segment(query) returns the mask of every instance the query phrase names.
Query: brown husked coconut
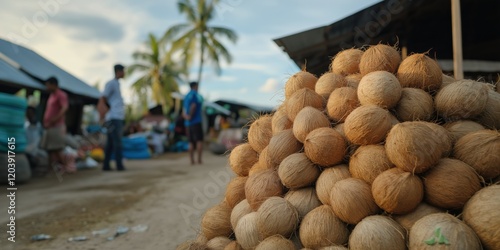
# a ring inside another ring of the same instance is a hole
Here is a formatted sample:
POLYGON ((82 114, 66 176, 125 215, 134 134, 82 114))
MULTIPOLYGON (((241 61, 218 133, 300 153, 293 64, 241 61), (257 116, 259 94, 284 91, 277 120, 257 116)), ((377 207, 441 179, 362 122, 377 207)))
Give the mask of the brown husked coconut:
POLYGON ((274 163, 270 157, 269 158, 269 153, 268 146, 259 154, 259 158, 257 163, 249 170, 249 176, 253 174, 262 170, 271 169, 277 169, 278 165, 279 164, 274 163))
POLYGON ((215 206, 206 211, 202 219, 201 224, 201 231, 206 238, 210 240, 218 236, 222 236, 227 237, 232 234, 232 229, 230 221, 231 212, 231 208, 226 203, 222 203, 215 206))
POLYGON ((415 209, 409 213, 402 215, 396 215, 392 218, 407 230, 409 231, 416 221, 427 215, 435 213, 440 213, 444 212, 444 211, 440 209, 423 202, 422 201, 415 209))
POLYGON ((322 204, 330 205, 330 194, 333 187, 338 181, 352 177, 349 172, 348 166, 344 164, 338 165, 333 167, 324 169, 321 173, 316 182, 316 192, 318 197, 322 204))
POLYGON ((318 79, 312 74, 308 72, 304 71, 299 71, 290 77, 285 84, 285 95, 286 99, 290 98, 295 92, 301 89, 306 88, 313 90, 314 90, 316 83, 318 79))
POLYGON ((208 241, 208 240, 202 232, 198 233, 198 234, 195 240, 195 241, 203 245, 205 245, 208 241))
POLYGON ((442 75, 443 75, 442 71, 437 61, 430 58, 424 54, 417 53, 409 56, 402 61, 399 67, 397 72, 397 76, 400 82, 403 87, 417 88, 422 89, 426 91, 434 91, 440 88, 443 81, 442 75))
POLYGON ((390 114, 391 124, 391 128, 397 124, 401 123, 400 122, 396 116, 392 115, 392 113, 390 114))
POLYGON ((398 168, 393 168, 383 172, 373 181, 371 191, 372 189, 372 194, 377 205, 387 212, 393 214, 405 214, 410 212, 415 209, 422 200, 424 195, 424 187, 420 178, 412 173, 404 171, 398 168))
POLYGON ((230 241, 232 242, 228 244, 224 249, 225 250, 244 250, 244 248, 236 241, 230 241))
POLYGON ((302 149, 303 145, 295 137, 291 129, 283 131, 273 136, 269 144, 267 155, 272 163, 279 165, 285 158, 294 153, 298 152, 302 149))
POLYGON ((476 122, 468 120, 461 120, 453 122, 444 124, 443 126, 449 131, 453 141, 453 144, 459 139, 465 135, 469 133, 470 133, 485 129, 482 125, 476 122))
POLYGON ((435 206, 447 209, 461 209, 474 193, 481 189, 481 182, 477 174, 471 166, 459 160, 447 158, 443 158, 438 163, 438 164, 424 174, 423 176, 425 191, 426 202, 435 206))
POLYGON ((351 173, 352 177, 360 179, 370 184, 373 182, 378 175, 394 166, 389 160, 386 154, 385 149, 383 145, 368 145, 364 146, 360 146, 351 157, 349 163, 349 172, 351 173))
POLYGON ((252 212, 252 210, 247 200, 245 199, 244 199, 233 208, 231 212, 230 218, 230 222, 233 229, 233 231, 236 227, 237 223, 241 217, 252 212))
POLYGON ((304 151, 306 155, 313 163, 326 167, 336 165, 342 161, 346 153, 346 149, 347 145, 344 139, 338 132, 331 128, 319 128, 309 133, 304 143, 304 151))
POLYGON ((303 188, 295 190, 291 190, 286 194, 284 198, 293 205, 296 209, 299 215, 299 219, 302 219, 305 215, 318 206, 322 205, 320 201, 317 196, 316 191, 314 187, 310 187, 306 188, 303 188))
POLYGON ((348 248, 343 246, 336 245, 334 246, 329 246, 320 248, 317 250, 348 250, 348 248))
POLYGON ((255 120, 250 127, 248 131, 248 142, 255 151, 259 153, 268 145, 270 140, 272 136, 272 116, 264 115, 255 120))
POLYGON ((253 212, 243 216, 238 222, 236 227, 234 231, 236 239, 241 246, 245 249, 252 249, 258 245, 261 239, 257 226, 257 212, 253 212))
POLYGON ((406 232, 399 224, 387 216, 377 215, 373 215, 365 218, 358 223, 353 230, 349 238, 349 249, 356 250, 362 250, 366 249, 375 250, 395 250, 406 249, 406 232))
POLYGON ((429 121, 433 118, 434 108, 434 104, 432 96, 428 93, 421 89, 413 88, 403 88, 401 98, 395 108, 395 113, 401 121, 429 121))
POLYGON ((331 93, 336 89, 341 87, 345 87, 347 86, 347 82, 344 76, 334 73, 330 72, 326 72, 328 73, 323 74, 318 80, 315 87, 315 92, 319 94, 321 96, 326 100, 327 100, 331 93))
POLYGON ((299 222, 299 218, 298 213, 294 207, 287 201, 283 198, 279 197, 269 197, 260 207, 257 212, 257 224, 260 235, 264 238, 277 234, 279 234, 287 237, 291 235, 295 230, 299 222))
POLYGON ((481 114, 484 110, 488 101, 488 88, 482 83, 471 80, 460 80, 443 88, 437 93, 434 100, 437 113, 444 118, 452 120, 473 118, 481 114))
POLYGON ((457 81, 454 77, 443 74, 442 77, 442 81, 441 88, 443 88, 448 85, 457 81))
POLYGON ((337 89, 332 92, 328 99, 327 106, 326 110, 328 115, 333 121, 338 122, 344 122, 347 116, 355 109, 360 105, 357 95, 356 89, 349 87, 342 87, 337 89))
POLYGON ((304 153, 296 153, 289 156, 282 161, 278 169, 278 174, 284 186, 288 188, 295 189, 309 186, 313 184, 317 179, 321 173, 320 169, 311 162, 304 153))
POLYGON ((416 121, 413 123, 420 123, 425 125, 432 129, 434 132, 436 137, 441 139, 441 145, 440 145, 444 152, 443 151, 442 157, 447 157, 451 154, 453 147, 453 138, 452 136, 446 128, 435 123, 430 122, 416 121))
POLYGON ((482 248, 480 240, 473 230, 460 220, 450 214, 442 213, 435 213, 426 216, 417 221, 410 230, 409 239, 409 250, 454 249, 481 250, 482 248))
POLYGON ((434 130, 424 122, 404 122, 394 126, 387 136, 385 146, 387 155, 390 161, 396 165, 400 169, 413 173, 422 173, 429 169, 438 162, 441 157, 448 148, 443 148, 445 138, 440 138, 434 130))
POLYGON ((285 238, 281 235, 274 235, 265 239, 261 242, 259 243, 255 249, 256 250, 278 250, 276 249, 283 250, 295 250, 295 246, 293 242, 290 240, 285 238))
POLYGON ((330 204, 335 214, 343 221, 349 224, 356 224, 367 216, 376 214, 379 210, 379 208, 376 204, 372 195, 370 185, 361 180, 353 178, 349 178, 338 181, 333 187, 330 194, 330 204))
POLYGON ((376 71, 365 74, 359 83, 357 90, 357 93, 359 101, 362 105, 368 105, 372 104, 384 108, 390 109, 394 107, 399 101, 401 97, 402 92, 402 88, 397 78, 392 74, 386 71, 376 71))
POLYGON ((401 57, 398 51, 394 48, 390 46, 382 44, 377 44, 379 45, 370 46, 363 54, 360 60, 360 64, 359 66, 361 75, 365 75, 371 72, 378 71, 387 71, 395 74, 401 61, 401 57))
POLYGON ((212 239, 207 242, 207 250, 219 250, 223 249, 232 242, 231 241, 228 237, 219 236, 212 239))
POLYGON ((500 93, 494 91, 490 89, 489 91, 488 89, 488 98, 486 106, 482 113, 479 116, 478 121, 482 124, 491 129, 493 129, 500 130, 500 93))
POLYGON ((267 198, 274 196, 280 196, 284 193, 284 188, 278 175, 276 170, 269 169, 258 172, 253 175, 249 176, 249 177, 245 185, 245 196, 249 204, 253 211, 256 211, 267 198))
POLYGON ((351 88, 357 89, 358 85, 362 78, 362 75, 359 73, 355 74, 349 75, 345 77, 347 84, 348 87, 353 87, 351 88))
POLYGON ((207 248, 207 246, 206 245, 201 243, 194 240, 190 240, 185 242, 184 242, 177 246, 176 249, 177 250, 206 250, 207 248))
POLYGON ((229 182, 227 186, 225 195, 225 199, 228 205, 232 208, 233 208, 240 202, 245 199, 245 184, 248 178, 249 177, 235 177, 229 182))
POLYGON ((474 168, 478 174, 487 179, 493 179, 500 175, 500 134, 498 131, 490 130, 480 130, 475 132, 467 134, 459 139, 454 146, 454 158, 458 159, 468 164, 474 168))
POLYGON ((500 221, 500 185, 491 185, 480 190, 468 201, 463 210, 463 219, 476 233, 479 237, 485 249, 500 249, 500 227, 499 229, 500 221))
MULTIPOLYGON (((283 131, 287 129, 291 129, 293 124, 293 122, 289 120, 288 115, 287 117, 286 107, 284 107, 280 109, 279 109, 273 114, 272 119, 272 131, 273 135, 277 134, 279 132, 283 131)), ((281 105, 286 106, 286 104, 281 105)))
POLYGON ((377 144, 383 141, 392 126, 390 112, 375 105, 365 105, 357 108, 348 115, 344 123, 344 131, 346 136, 351 143, 361 145, 377 144))
POLYGON ((347 243, 349 235, 349 231, 346 225, 335 215, 330 206, 326 205, 322 205, 314 209, 305 216, 300 225, 299 233, 300 241, 305 248, 316 249, 334 244, 341 245, 347 243))
POLYGON ((237 146, 233 149, 229 157, 229 164, 231 168, 237 175, 242 176, 248 176, 249 171, 252 167, 257 162, 259 158, 258 154, 248 143, 244 143, 237 146))
POLYGON ((363 51, 359 49, 351 48, 353 49, 348 49, 341 51, 335 55, 330 66, 330 71, 336 74, 345 75, 343 76, 359 73, 359 64, 362 54, 363 56, 363 51))
POLYGON ((326 116, 322 112, 315 108, 309 106, 303 108, 297 115, 294 121, 292 130, 297 140, 303 143, 308 133, 318 128, 323 127, 330 127, 330 122, 326 116))
POLYGON ((312 90, 308 89, 300 89, 291 96, 286 102, 286 110, 288 119, 293 122, 297 114, 305 107, 310 106, 319 110, 323 110, 325 99, 321 96, 312 90))

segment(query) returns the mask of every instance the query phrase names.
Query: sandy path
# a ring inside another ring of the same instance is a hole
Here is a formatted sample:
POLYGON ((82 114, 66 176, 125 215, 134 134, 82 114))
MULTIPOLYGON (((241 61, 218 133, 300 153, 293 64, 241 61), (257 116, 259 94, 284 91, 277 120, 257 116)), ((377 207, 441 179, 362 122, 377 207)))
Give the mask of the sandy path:
MULTIPOLYGON (((1 249, 37 249, 50 250, 69 249, 73 250, 138 249, 146 250, 173 249, 181 242, 196 237, 202 213, 208 208, 216 204, 223 198, 226 184, 232 176, 225 156, 215 156, 206 152, 204 166, 189 166, 184 155, 176 155, 168 154, 160 158, 146 161, 127 161, 128 171, 123 173, 94 170, 83 171, 71 176, 66 176, 60 184, 54 176, 47 178, 38 178, 25 185, 18 186, 16 220, 16 243, 9 242, 5 233, 0 239, 1 249), (150 228, 145 232, 129 232, 111 241, 106 240, 118 226, 134 227, 138 225, 146 225, 150 228), (39 242, 30 242, 30 236, 39 233, 51 234, 55 239, 39 242), (68 238, 81 235, 88 236, 89 240, 81 242, 67 242, 68 238), (111 229, 108 234, 100 236, 92 236, 92 231, 105 228, 111 229)), ((6 208, 1 207, 0 224, 5 225, 7 221, 6 208)), ((5 187, 3 185, 0 200, 0 204, 6 204, 5 187)))

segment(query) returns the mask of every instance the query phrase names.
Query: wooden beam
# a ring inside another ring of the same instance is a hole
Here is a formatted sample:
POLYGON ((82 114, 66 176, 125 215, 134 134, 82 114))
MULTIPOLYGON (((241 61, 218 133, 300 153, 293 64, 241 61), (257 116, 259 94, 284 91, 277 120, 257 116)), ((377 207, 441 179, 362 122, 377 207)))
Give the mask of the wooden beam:
POLYGON ((460 0, 451 0, 452 23, 453 51, 454 71, 454 75, 455 79, 459 80, 464 78, 463 69, 463 64, 462 43, 461 20, 460 4, 460 0))

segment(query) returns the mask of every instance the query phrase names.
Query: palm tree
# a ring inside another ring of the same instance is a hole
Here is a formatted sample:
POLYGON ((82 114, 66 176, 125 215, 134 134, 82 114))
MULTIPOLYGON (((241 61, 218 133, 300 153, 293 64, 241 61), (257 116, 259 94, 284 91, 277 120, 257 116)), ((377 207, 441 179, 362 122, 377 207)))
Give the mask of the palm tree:
POLYGON ((195 56, 195 51, 199 51, 199 55, 198 82, 201 82, 203 67, 206 60, 213 63, 217 74, 220 75, 221 71, 220 63, 222 59, 229 63, 232 61, 232 56, 222 43, 220 38, 227 38, 231 43, 236 43, 238 37, 233 30, 224 27, 210 26, 209 23, 214 17, 216 4, 220 1, 216 0, 179 0, 177 4, 180 13, 185 14, 188 22, 175 25, 168 29, 162 39, 176 38, 172 48, 176 50, 178 49, 182 50, 183 58, 186 68, 192 64, 195 56))
POLYGON ((150 33, 146 44, 148 48, 144 51, 135 51, 132 56, 137 61, 128 67, 128 76, 136 72, 140 72, 142 76, 132 84, 132 88, 137 95, 142 106, 145 112, 147 108, 149 97, 151 95, 154 101, 162 106, 164 112, 168 112, 169 108, 173 106, 173 101, 171 95, 172 92, 178 91, 178 84, 180 77, 180 75, 185 71, 171 59, 171 53, 165 53, 157 38, 152 34, 150 33))

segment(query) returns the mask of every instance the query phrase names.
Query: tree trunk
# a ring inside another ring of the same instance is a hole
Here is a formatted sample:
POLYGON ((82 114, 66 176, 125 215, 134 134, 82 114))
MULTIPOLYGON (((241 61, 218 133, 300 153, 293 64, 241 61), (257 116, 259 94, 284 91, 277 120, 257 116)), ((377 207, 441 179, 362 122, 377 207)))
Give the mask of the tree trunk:
POLYGON ((202 33, 201 37, 200 44, 201 55, 200 53, 200 61, 198 73, 198 84, 200 84, 202 77, 203 67, 204 61, 204 57, 205 45, 204 47, 205 42, 205 38, 202 33))

